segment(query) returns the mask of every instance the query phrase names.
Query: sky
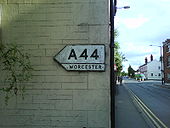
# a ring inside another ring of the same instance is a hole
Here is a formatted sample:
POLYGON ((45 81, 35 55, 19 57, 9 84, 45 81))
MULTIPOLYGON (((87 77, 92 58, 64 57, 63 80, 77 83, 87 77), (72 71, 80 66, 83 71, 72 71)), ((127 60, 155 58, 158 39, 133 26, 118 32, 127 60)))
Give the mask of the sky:
POLYGON ((117 9, 117 12, 115 18, 115 27, 118 31, 119 35, 115 40, 119 42, 120 46, 120 52, 122 52, 125 56, 127 60, 126 62, 123 62, 123 70, 126 71, 130 64, 131 65, 133 69, 137 70, 139 66, 144 64, 145 62, 145 57, 147 57, 149 62, 150 60, 150 55, 152 54, 154 59, 155 59, 159 60, 160 54, 160 47, 157 46, 162 46, 162 41, 163 43, 166 39, 170 39, 170 0, 117 0, 117 7, 130 6, 130 9, 117 9), (150 45, 157 45, 155 46, 148 46, 150 45))

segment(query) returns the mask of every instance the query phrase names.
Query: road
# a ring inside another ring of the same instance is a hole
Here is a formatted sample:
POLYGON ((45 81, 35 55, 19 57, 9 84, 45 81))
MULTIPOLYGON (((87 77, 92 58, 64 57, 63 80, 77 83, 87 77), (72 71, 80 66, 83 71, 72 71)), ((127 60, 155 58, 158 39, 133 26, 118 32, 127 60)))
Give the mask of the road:
POLYGON ((155 115, 168 127, 170 127, 170 89, 159 87, 161 86, 154 86, 157 85, 161 85, 161 82, 159 81, 146 81, 140 82, 133 80, 125 80, 124 85, 125 86, 127 87, 142 100, 145 105, 148 106, 155 115))

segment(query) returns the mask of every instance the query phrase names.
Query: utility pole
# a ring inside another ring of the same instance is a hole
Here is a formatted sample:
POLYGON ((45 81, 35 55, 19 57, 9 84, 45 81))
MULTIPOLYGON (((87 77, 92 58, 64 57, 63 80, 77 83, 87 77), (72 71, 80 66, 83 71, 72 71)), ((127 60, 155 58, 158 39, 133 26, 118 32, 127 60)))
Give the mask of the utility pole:
POLYGON ((116 0, 112 1, 114 0, 110 0, 110 89, 111 103, 110 101, 111 105, 111 128, 114 128, 115 126, 115 80, 114 65, 114 18, 116 11, 116 6, 117 2, 116 0))

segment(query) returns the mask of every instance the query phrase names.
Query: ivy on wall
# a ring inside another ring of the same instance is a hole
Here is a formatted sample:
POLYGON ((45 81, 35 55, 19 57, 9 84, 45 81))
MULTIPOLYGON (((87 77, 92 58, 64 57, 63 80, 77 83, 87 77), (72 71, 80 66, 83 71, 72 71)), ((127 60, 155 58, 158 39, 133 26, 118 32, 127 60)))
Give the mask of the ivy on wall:
POLYGON ((6 105, 10 97, 17 95, 19 95, 18 94, 23 96, 24 90, 25 90, 25 86, 24 83, 28 81, 32 78, 32 72, 31 72, 33 69, 31 65, 30 58, 30 56, 26 53, 24 52, 23 48, 14 43, 5 45, 1 43, 0 44, 0 60, 1 70, 6 73, 3 84, 2 88, 0 85, 0 90, 6 93, 5 100, 6 105))

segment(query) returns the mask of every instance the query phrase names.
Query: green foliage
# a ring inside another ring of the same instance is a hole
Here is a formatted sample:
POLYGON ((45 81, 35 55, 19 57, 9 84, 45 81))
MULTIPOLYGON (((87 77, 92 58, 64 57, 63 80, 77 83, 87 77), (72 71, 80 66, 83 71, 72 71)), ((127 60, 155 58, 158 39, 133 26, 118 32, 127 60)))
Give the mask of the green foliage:
MULTIPOLYGON (((117 67, 117 75, 120 75, 123 68, 122 63, 124 61, 126 61, 126 59, 124 55, 125 54, 123 54, 119 51, 120 47, 119 43, 117 42, 115 42, 114 45, 114 60, 117 67)), ((115 39, 118 35, 118 31, 116 29, 114 33, 115 39)))
POLYGON ((115 38, 119 36, 118 30, 116 28, 114 31, 114 36, 115 38))
POLYGON ((10 97, 11 96, 20 94, 23 95, 25 87, 24 82, 28 81, 32 78, 32 74, 31 72, 33 69, 30 62, 29 57, 30 56, 26 53, 24 53, 24 51, 22 48, 15 44, 11 44, 5 45, 1 43, 0 46, 0 58, 1 70, 3 70, 7 75, 5 76, 4 87, 3 86, 0 90, 7 93, 6 94, 5 100, 7 104, 7 102, 10 97))
POLYGON ((127 74, 124 70, 122 73, 121 71, 121 76, 128 76, 128 72, 127 74))
POLYGON ((134 78, 135 76, 135 71, 129 64, 128 71, 128 75, 129 77, 134 78))

